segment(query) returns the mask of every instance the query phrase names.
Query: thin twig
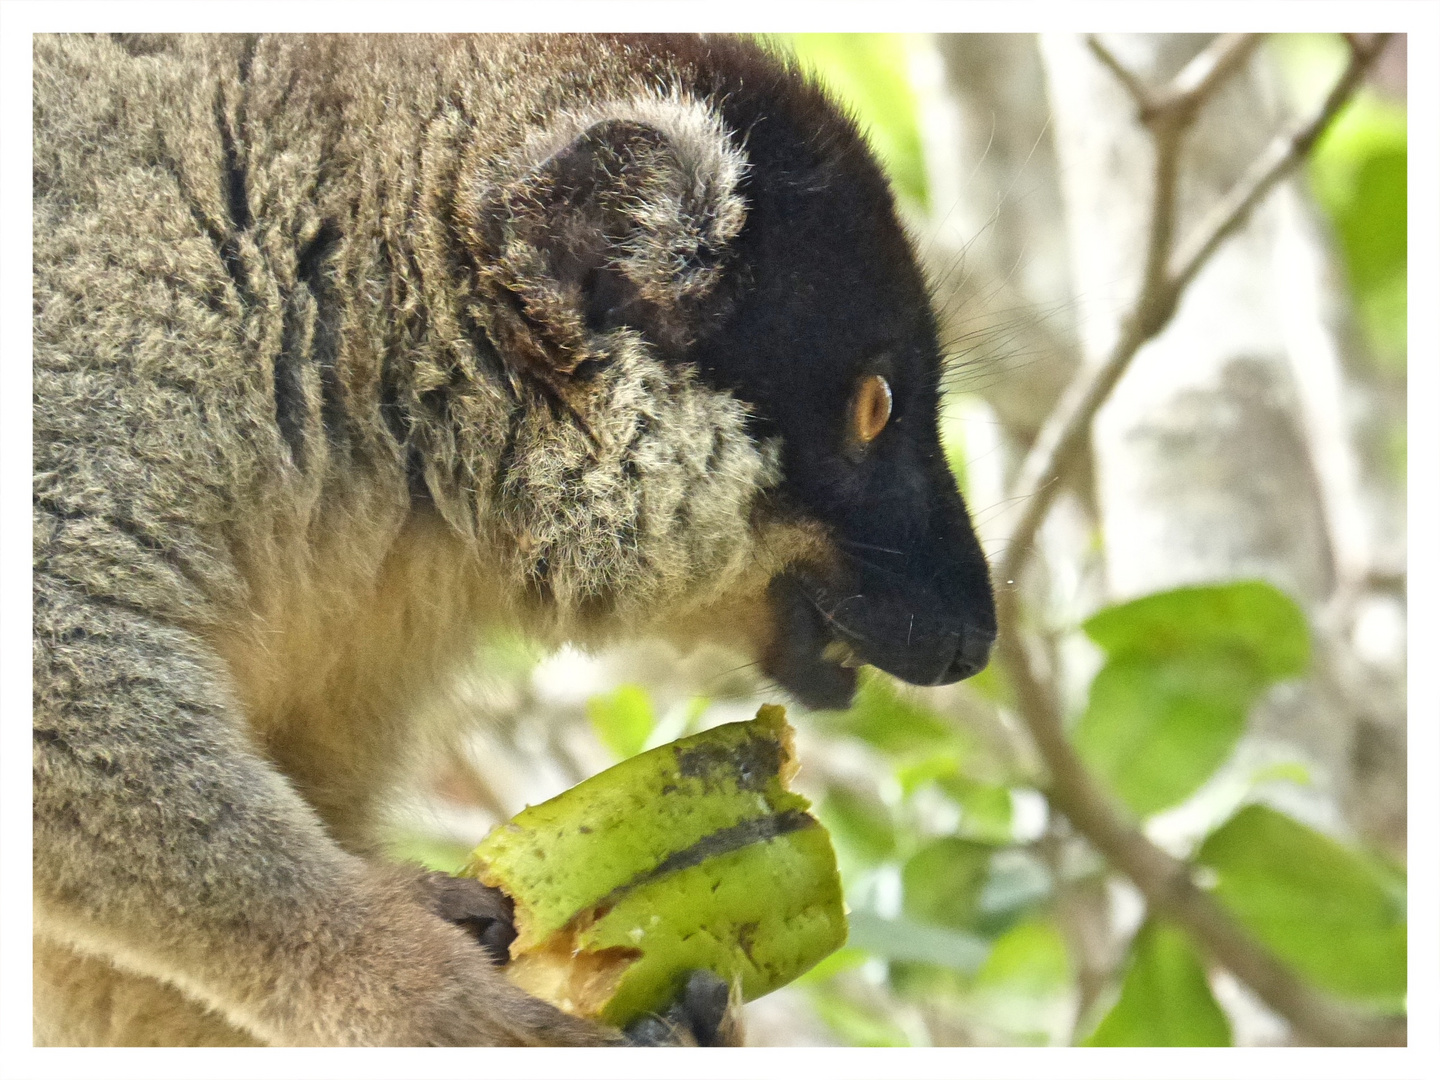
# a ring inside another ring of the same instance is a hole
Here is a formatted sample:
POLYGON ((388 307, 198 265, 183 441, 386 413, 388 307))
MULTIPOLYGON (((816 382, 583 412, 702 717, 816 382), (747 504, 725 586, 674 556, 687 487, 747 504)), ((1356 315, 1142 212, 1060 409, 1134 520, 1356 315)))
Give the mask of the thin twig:
POLYGON ((1156 145, 1150 226, 1140 295, 1153 297, 1156 303, 1136 308, 1145 313, 1145 323, 1168 319, 1169 309, 1163 302, 1165 273, 1171 254, 1175 215, 1176 187, 1184 138, 1200 109, 1224 81, 1245 64, 1263 37, 1257 34, 1232 34, 1219 36, 1188 63, 1159 93, 1146 87, 1094 38, 1089 39, 1093 50, 1120 80, 1138 104, 1140 121, 1150 129, 1156 145))
POLYGON ((1163 93, 1154 99, 1153 108, 1157 113, 1174 112, 1192 112, 1213 96, 1217 87, 1244 65, 1264 37, 1260 34, 1227 34, 1218 36, 1177 74, 1163 93))
POLYGON ((1148 86, 1122 63, 1096 35, 1086 35, 1086 44, 1101 63, 1116 77, 1133 101, 1142 122, 1151 128, 1168 125, 1181 126, 1188 123, 1195 110, 1212 96, 1216 88, 1245 63, 1263 38, 1262 34, 1227 34, 1218 36, 1187 64, 1163 90, 1157 91, 1148 86))
MULTIPOLYGON (((1087 378, 1082 371, 1067 387, 1022 464, 1013 490, 1026 501, 998 569, 998 579, 1006 588, 1015 582, 1039 527, 1058 492, 1059 469, 1074 459, 1088 433, 1089 423, 1141 345, 1162 326, 1172 310, 1164 302, 1164 270, 1169 260, 1175 210, 1176 181, 1183 133, 1194 113, 1194 107, 1178 112, 1179 122, 1158 125, 1154 131, 1156 146, 1149 227, 1141 284, 1132 315, 1122 323, 1120 336, 1109 359, 1087 378)), ((1154 95, 1094 37, 1086 38, 1090 48, 1130 91, 1143 118, 1152 114, 1154 95)), ((1215 81, 1199 80, 1213 90, 1215 81)))
POLYGON ((1310 150, 1358 85, 1368 68, 1388 41, 1389 35, 1377 35, 1367 44, 1352 44, 1350 62, 1311 121, 1292 133, 1273 140, 1242 177, 1194 230, 1188 243, 1180 246, 1169 279, 1176 290, 1183 290, 1220 244, 1244 223, 1255 206, 1310 150))
POLYGON ((1141 116, 1145 115, 1153 106, 1152 92, 1139 78, 1118 60, 1096 35, 1086 35, 1085 40, 1087 46, 1102 64, 1115 76, 1130 96, 1141 116))
MULTIPOLYGON (((1108 793, 1091 777, 1064 732, 1062 713, 1049 688, 1038 677, 1022 632, 1018 581, 1037 533, 1096 413, 1141 346, 1167 325, 1180 294, 1222 241, 1235 230, 1274 183, 1299 162, 1336 114, 1384 43, 1382 37, 1369 44, 1351 41, 1351 63, 1312 120, 1292 135, 1276 142, 1196 231, 1172 264, 1178 269, 1167 274, 1152 266, 1107 361, 1071 384, 1042 429, 1021 470, 1016 490, 1030 497, 998 567, 997 612, 1001 633, 996 647, 1024 719, 1050 775, 1047 797, 1112 865, 1132 879, 1152 908, 1178 923, 1305 1037, 1321 1044, 1364 1045, 1404 1044, 1406 1021, 1360 1015, 1321 996, 1245 932, 1213 898, 1195 885, 1188 866, 1155 846, 1118 811, 1108 793)), ((1195 77, 1191 110, 1221 83, 1215 68, 1235 69, 1243 43, 1231 43, 1208 70, 1195 77)), ((1130 89, 1128 73, 1092 38, 1091 49, 1130 89)), ((1131 92, 1137 101, 1155 101, 1158 97, 1143 89, 1131 92)), ((1156 199, 1152 227, 1160 220, 1166 201, 1156 199)), ((1157 154, 1174 153, 1177 146, 1158 140, 1157 154)))
MULTIPOLYGON (((1158 300, 1163 294, 1164 273, 1169 259, 1173 240, 1176 209, 1176 197, 1181 148, 1186 127, 1168 124, 1154 129, 1155 156, 1150 220, 1140 295, 1158 300)), ((1151 324, 1168 318, 1169 313, 1152 303, 1137 307, 1137 315, 1145 313, 1135 329, 1143 334, 1151 324)))

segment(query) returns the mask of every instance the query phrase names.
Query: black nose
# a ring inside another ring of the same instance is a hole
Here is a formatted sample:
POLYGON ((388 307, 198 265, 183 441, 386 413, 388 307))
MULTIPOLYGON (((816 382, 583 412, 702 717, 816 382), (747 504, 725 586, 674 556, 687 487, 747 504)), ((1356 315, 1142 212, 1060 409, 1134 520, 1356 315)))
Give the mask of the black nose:
POLYGON ((946 670, 935 681, 936 685, 948 684, 970 677, 985 669, 996 634, 993 630, 969 627, 962 631, 955 655, 946 670))

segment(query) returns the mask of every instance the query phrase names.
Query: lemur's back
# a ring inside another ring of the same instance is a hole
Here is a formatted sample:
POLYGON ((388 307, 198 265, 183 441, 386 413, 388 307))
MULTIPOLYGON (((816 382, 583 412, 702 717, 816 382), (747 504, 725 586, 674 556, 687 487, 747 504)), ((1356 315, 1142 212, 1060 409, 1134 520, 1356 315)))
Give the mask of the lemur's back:
POLYGON ((575 110, 633 84, 622 53, 583 39, 549 39, 542 50, 506 38, 220 38, 118 43, 107 38, 42 39, 36 50, 36 450, 37 567, 58 568, 199 633, 225 660, 251 729, 346 842, 360 843, 379 795, 409 757, 376 733, 433 698, 435 672, 458 662, 486 616, 574 637, 584 620, 541 610, 527 592, 549 592, 571 610, 653 602, 710 576, 720 585, 741 551, 714 538, 743 514, 764 463, 740 436, 740 407, 637 355, 597 380, 582 430, 571 411, 529 408, 535 398, 490 344, 506 332, 469 287, 478 270, 455 207, 464 159, 484 165, 515 150, 557 109, 575 110), (674 401, 655 402, 635 416, 645 385, 668 383, 674 401), (353 780, 331 760, 334 742, 352 744, 353 780), (712 444, 726 429, 736 436, 722 453, 712 444), (598 431, 610 453, 588 445, 598 431))
MULTIPOLYGON (((115 510, 163 533, 186 523, 246 546, 310 520, 321 494, 342 499, 357 482, 394 492, 403 483, 417 398, 443 396, 458 375, 493 377, 491 425, 501 432, 514 406, 455 277, 462 254, 452 225, 461 154, 516 141, 515 127, 559 106, 563 95, 533 50, 504 38, 183 37, 118 41, 105 37, 37 38, 35 57, 35 229, 36 467, 41 505, 53 498, 58 512, 115 510)), ((618 79, 614 56, 583 41, 554 40, 538 56, 618 79), (578 58, 587 48, 611 59, 578 58)))

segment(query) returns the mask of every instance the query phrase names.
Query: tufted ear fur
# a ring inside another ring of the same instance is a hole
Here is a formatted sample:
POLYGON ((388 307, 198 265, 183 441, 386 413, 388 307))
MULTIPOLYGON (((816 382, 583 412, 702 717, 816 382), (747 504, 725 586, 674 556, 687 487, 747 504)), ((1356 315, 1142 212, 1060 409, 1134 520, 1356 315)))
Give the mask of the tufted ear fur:
POLYGON ((622 328, 633 330, 662 354, 679 352, 693 339, 723 265, 727 245, 740 230, 746 211, 737 190, 745 161, 713 114, 697 101, 671 96, 633 99, 586 115, 560 117, 547 133, 476 185, 471 233, 478 248, 480 287, 502 300, 490 329, 503 356, 555 390, 583 362, 604 356, 603 334, 622 328))

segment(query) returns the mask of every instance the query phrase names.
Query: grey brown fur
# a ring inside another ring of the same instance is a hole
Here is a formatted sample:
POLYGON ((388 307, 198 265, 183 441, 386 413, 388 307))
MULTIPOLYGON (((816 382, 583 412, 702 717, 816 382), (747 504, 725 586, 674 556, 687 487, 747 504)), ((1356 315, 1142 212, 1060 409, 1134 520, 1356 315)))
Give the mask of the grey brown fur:
POLYGON ((676 310, 709 283, 645 263, 678 246, 723 242, 744 216, 733 191, 740 155, 716 156, 713 121, 684 98, 648 94, 632 57, 589 41, 401 38, 185 38, 154 40, 38 38, 35 47, 34 509, 36 1036, 39 1043, 584 1044, 613 1039, 517 993, 462 931, 425 912, 404 877, 374 861, 372 830, 385 793, 404 775, 416 730, 486 623, 507 622, 551 641, 685 630, 694 613, 749 609, 796 536, 735 528, 774 476, 773 454, 743 434, 744 407, 651 356, 634 332, 616 329, 600 344, 613 361, 568 400, 555 378, 588 358, 569 297, 536 283, 523 313, 495 291, 534 275, 524 187, 535 163, 619 102, 619 111, 695 140, 696 155, 657 164, 637 191, 658 241, 627 253, 645 286, 676 310), (546 77, 557 68, 587 73, 583 82, 546 77), (501 229, 490 221, 500 204, 515 210, 501 229))
POLYGON ((774 631, 764 598, 768 582, 794 560, 833 557, 815 527, 761 512, 779 477, 776 440, 750 434, 745 405, 654 350, 683 347, 746 214, 735 188, 747 166, 739 139, 691 97, 669 59, 589 38, 37 38, 34 54, 34 603, 36 1042, 56 1044, 597 1044, 616 1038, 512 990, 474 940, 427 909, 423 883, 377 860, 373 828, 418 748, 449 733, 443 697, 483 627, 504 624, 554 643, 656 633, 681 642, 724 633, 753 655, 774 631), (652 333, 587 324, 580 295, 540 255, 556 235, 634 293, 652 333), (613 184, 557 202, 554 151, 606 122, 616 137, 596 152, 613 184), (627 243, 609 251, 617 220, 627 243))

